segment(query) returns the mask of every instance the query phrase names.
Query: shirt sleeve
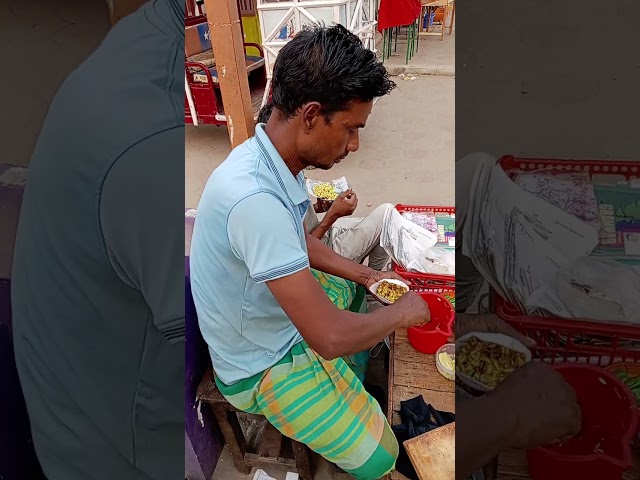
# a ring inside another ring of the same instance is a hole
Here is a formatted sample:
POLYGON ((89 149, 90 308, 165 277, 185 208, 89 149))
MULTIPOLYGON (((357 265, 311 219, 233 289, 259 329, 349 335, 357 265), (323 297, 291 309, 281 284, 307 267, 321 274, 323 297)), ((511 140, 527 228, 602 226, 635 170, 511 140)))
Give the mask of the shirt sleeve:
POLYGON ((274 194, 261 192, 249 196, 236 204, 230 212, 227 224, 227 234, 233 253, 246 264, 252 279, 258 283, 263 283, 290 275, 309 268, 308 254, 303 247, 298 231, 302 226, 301 220, 296 220, 293 215, 274 194), (300 222, 299 228, 295 222, 300 222))
POLYGON ((107 255, 115 272, 124 282, 140 292, 149 308, 153 323, 172 344, 184 341, 185 328, 184 245, 184 129, 178 127, 152 136, 131 147, 115 163, 106 175, 100 194, 100 226, 107 255))

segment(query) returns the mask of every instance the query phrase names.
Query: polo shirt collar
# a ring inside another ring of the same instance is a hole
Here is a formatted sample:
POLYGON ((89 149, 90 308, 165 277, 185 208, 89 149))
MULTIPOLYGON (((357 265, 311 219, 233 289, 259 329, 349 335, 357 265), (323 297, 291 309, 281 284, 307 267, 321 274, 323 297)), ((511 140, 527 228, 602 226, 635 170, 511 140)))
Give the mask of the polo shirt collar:
POLYGON ((256 136, 257 142, 263 154, 263 157, 269 168, 275 175, 280 185, 293 205, 300 205, 309 200, 304 187, 305 183, 303 170, 295 178, 275 148, 264 130, 264 124, 258 124, 256 127, 256 136))

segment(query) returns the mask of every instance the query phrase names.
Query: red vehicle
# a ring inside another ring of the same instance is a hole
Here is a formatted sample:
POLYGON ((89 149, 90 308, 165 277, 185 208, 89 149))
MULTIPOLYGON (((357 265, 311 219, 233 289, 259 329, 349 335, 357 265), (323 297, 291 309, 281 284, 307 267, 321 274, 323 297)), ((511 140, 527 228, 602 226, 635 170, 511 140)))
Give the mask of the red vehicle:
MULTIPOLYGON (((196 125, 202 124, 225 125, 227 122, 218 79, 218 73, 210 42, 206 15, 203 15, 194 0, 187 0, 185 23, 188 32, 193 38, 191 44, 200 45, 195 54, 192 49, 189 57, 185 56, 185 123, 196 125)), ((263 101, 267 80, 264 56, 264 52, 261 46, 255 43, 244 43, 246 65, 254 114, 256 118, 263 101)), ((238 3, 238 11, 242 10, 238 3)))
MULTIPOLYGON (((227 123, 218 80, 218 74, 215 64, 185 60, 185 123, 197 125, 202 124, 224 125, 227 123)), ((247 44, 245 46, 245 53, 254 48, 259 54, 255 56, 246 54, 245 58, 254 113, 255 118, 262 104, 266 85, 266 72, 262 47, 256 44, 247 44)))

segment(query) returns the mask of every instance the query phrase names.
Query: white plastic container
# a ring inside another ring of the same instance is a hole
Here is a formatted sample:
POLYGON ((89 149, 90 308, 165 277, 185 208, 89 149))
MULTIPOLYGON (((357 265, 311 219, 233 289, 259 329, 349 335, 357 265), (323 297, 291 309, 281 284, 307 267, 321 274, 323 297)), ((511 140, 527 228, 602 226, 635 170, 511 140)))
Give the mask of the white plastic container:
MULTIPOLYGON (((457 343, 461 346, 474 336, 483 342, 494 343, 523 354, 525 358, 525 363, 531 361, 532 357, 531 351, 527 347, 517 340, 509 336, 496 333, 472 332, 458 339, 457 343)), ((492 390, 490 387, 462 373, 458 373, 457 380, 461 383, 463 387, 469 387, 475 392, 484 394, 492 390)))
POLYGON ((455 344, 449 343, 444 345, 438 349, 435 355, 436 366, 439 373, 448 380, 455 381, 455 365, 453 369, 449 368, 441 362, 440 357, 440 353, 445 353, 449 355, 455 363, 455 344))
POLYGON ((386 282, 397 285, 401 286, 406 289, 407 293, 410 289, 409 286, 405 283, 399 280, 393 279, 384 279, 375 283, 370 287, 370 291, 376 299, 385 305, 391 305, 391 302, 383 297, 377 295, 377 291, 378 287, 384 282, 386 282))

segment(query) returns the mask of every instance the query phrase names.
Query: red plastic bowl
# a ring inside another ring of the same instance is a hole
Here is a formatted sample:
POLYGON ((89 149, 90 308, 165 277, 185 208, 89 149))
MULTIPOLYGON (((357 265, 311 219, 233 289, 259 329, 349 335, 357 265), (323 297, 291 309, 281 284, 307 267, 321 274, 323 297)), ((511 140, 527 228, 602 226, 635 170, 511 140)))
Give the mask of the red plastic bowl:
POLYGON ((440 347, 447 343, 448 339, 452 336, 452 327, 455 317, 455 312, 453 307, 449 301, 441 295, 432 293, 423 292, 418 294, 427 302, 430 312, 430 322, 422 326, 408 328, 408 338, 411 345, 417 350, 422 353, 429 354, 435 354, 440 347))
POLYGON ((601 368, 584 364, 565 364, 555 367, 576 392, 578 402, 582 411, 582 430, 579 435, 559 446, 547 446, 528 451, 528 457, 530 476, 535 480, 565 480, 569 478, 589 478, 607 480, 617 480, 622 478, 625 471, 632 467, 631 443, 637 427, 638 417, 635 398, 630 390, 612 374, 601 368))

